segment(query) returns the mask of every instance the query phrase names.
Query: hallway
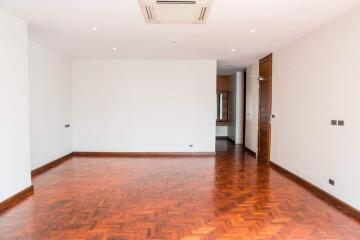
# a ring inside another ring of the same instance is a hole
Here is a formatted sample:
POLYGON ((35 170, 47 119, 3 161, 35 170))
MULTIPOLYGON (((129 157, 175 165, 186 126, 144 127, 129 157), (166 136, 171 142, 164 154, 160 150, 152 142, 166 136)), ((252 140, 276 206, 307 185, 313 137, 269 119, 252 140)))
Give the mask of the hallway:
POLYGON ((201 157, 106 157, 74 157, 61 165, 33 178, 35 194, 0 215, 0 235, 2 240, 15 239, 113 239, 123 240, 138 239, 190 240, 197 239, 232 239, 236 240, 255 239, 304 239, 308 240, 335 239, 360 239, 360 223, 319 199, 291 180, 265 165, 258 165, 254 158, 227 140, 217 140, 217 148, 219 152, 217 156, 201 157))

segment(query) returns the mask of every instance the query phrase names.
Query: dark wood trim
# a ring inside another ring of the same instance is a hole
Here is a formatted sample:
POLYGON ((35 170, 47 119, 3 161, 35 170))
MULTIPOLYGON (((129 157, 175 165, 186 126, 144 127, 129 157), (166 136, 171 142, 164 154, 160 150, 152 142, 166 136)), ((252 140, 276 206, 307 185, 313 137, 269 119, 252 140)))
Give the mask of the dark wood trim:
POLYGON ((159 156, 215 156, 215 152, 73 152, 69 154, 53 161, 33 170, 32 170, 31 174, 33 178, 61 164, 75 156, 78 157, 85 157, 83 156, 92 157, 117 157, 128 156, 126 157, 132 156, 136 157, 159 156))
POLYGON ((246 101, 246 96, 247 90, 246 92, 247 80, 247 76, 246 71, 242 74, 244 74, 244 78, 243 91, 243 117, 242 115, 243 124, 242 128, 243 132, 242 136, 243 144, 245 147, 246 141, 246 106, 247 102, 246 101))
POLYGON ((229 137, 225 137, 234 144, 236 144, 236 142, 232 139, 229 137))
POLYGON ((255 158, 256 158, 256 153, 248 148, 244 146, 245 151, 249 153, 249 154, 255 158))
POLYGON ((78 157, 132 157, 130 156, 137 157, 150 157, 157 156, 155 157, 166 156, 214 156, 217 154, 214 152, 73 152, 73 156, 78 157))
POLYGON ((310 192, 321 199, 327 202, 328 204, 333 206, 343 213, 354 218, 358 220, 360 220, 360 211, 332 195, 304 179, 293 173, 280 166, 275 163, 270 161, 270 166, 275 170, 283 175, 287 176, 287 177, 305 188, 310 192))
MULTIPOLYGON (((229 126, 230 124, 230 122, 226 122, 218 121, 216 122, 216 126, 229 126)), ((228 110, 230 110, 229 108, 228 110)))
POLYGON ((9 208, 14 206, 26 198, 30 196, 34 193, 34 189, 33 185, 32 185, 28 187, 14 195, 7 199, 1 202, 0 203, 0 213, 9 208))
POLYGON ((217 94, 224 93, 222 94, 226 95, 226 101, 223 101, 223 115, 224 113, 224 104, 226 108, 225 112, 226 114, 223 120, 221 120, 217 119, 216 122, 217 126, 229 126, 230 124, 230 118, 229 120, 231 108, 230 107, 230 91, 217 90, 217 94))
POLYGON ((31 176, 34 177, 57 166, 70 159, 73 155, 73 153, 71 153, 67 155, 57 159, 42 166, 31 171, 31 176))
POLYGON ((220 139, 227 140, 233 143, 234 145, 235 143, 235 141, 229 137, 227 136, 217 136, 216 139, 220 139))
POLYGON ((228 139, 228 137, 226 136, 216 136, 216 139, 228 139))

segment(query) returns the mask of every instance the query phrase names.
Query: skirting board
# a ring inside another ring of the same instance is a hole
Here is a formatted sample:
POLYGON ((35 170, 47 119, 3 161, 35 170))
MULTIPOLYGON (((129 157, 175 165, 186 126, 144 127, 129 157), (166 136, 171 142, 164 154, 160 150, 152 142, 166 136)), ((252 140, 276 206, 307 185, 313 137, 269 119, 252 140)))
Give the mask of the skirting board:
POLYGON ((217 154, 214 152, 73 152, 73 156, 80 157, 132 157, 147 157, 174 156, 214 156, 217 154))
POLYGON ((73 153, 71 153, 67 155, 53 161, 42 166, 31 171, 31 176, 34 177, 48 170, 57 166, 70 159, 73 155, 73 153))
POLYGON ((354 218, 358 220, 360 220, 360 211, 330 194, 302 178, 291 172, 276 164, 270 161, 270 165, 273 169, 286 176, 297 183, 301 185, 315 195, 325 201, 329 204, 335 207, 345 214, 354 218))
POLYGON ((256 154, 257 155, 255 152, 244 146, 245 151, 247 152, 255 158, 256 158, 256 154))
POLYGON ((32 178, 55 167, 70 159, 75 156, 80 157, 126 157, 131 156, 136 157, 140 157, 163 156, 213 156, 216 154, 213 152, 177 152, 179 153, 171 152, 167 153, 163 152, 73 152, 69 154, 53 161, 31 171, 32 178))
POLYGON ((228 140, 235 144, 237 143, 232 139, 229 137, 227 137, 228 140))
POLYGON ((34 192, 34 188, 32 184, 31 186, 30 186, 14 195, 0 203, 0 213, 9 208, 14 206, 18 203, 23 200, 27 197, 32 195, 34 192))

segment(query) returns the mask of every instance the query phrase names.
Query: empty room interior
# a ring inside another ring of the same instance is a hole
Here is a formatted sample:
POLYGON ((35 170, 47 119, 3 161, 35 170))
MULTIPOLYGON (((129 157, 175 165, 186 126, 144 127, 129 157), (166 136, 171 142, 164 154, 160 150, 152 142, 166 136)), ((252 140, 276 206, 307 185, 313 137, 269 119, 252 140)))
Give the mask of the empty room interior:
POLYGON ((356 240, 360 239, 360 60, 360 0, 194 0, 0 0, 0 240, 356 240))

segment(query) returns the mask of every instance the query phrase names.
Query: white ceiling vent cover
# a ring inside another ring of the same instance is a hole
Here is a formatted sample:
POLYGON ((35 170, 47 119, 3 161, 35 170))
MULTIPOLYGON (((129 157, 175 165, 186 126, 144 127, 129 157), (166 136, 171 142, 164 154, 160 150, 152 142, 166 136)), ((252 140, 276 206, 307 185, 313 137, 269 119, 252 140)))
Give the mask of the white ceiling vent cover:
POLYGON ((199 24, 206 23, 206 21, 210 11, 212 3, 212 0, 139 0, 146 23, 184 23, 199 24))

